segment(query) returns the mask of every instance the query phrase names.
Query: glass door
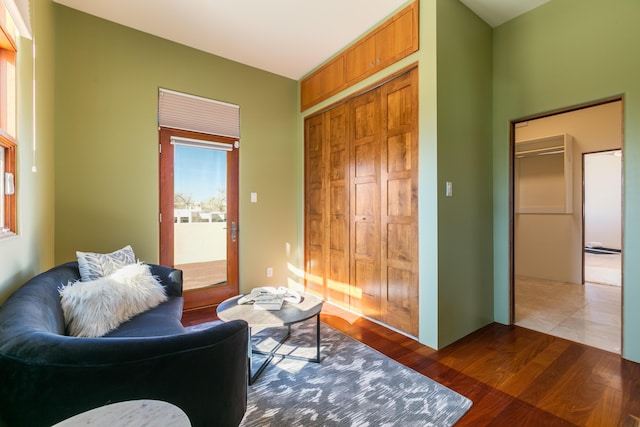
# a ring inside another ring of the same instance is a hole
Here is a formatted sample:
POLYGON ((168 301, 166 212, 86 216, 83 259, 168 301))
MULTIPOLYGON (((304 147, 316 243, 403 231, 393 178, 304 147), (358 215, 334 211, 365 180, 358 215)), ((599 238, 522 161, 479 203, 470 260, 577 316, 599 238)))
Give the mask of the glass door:
POLYGON ((238 150, 236 141, 229 138, 171 129, 162 128, 160 133, 161 145, 160 163, 161 189, 160 264, 170 265, 183 271, 183 287, 185 299, 185 308, 214 305, 238 293, 238 221, 237 208, 238 150))

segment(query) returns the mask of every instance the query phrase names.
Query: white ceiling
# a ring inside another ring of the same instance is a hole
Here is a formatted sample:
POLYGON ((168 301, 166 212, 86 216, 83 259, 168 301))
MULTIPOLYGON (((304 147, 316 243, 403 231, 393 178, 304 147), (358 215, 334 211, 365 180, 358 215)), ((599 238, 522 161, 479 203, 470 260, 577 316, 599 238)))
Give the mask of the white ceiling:
MULTIPOLYGON (((179 0, 53 0, 58 3, 104 19, 241 63, 297 80, 409 1, 403 0, 179 0)), ((496 26, 547 1, 543 0, 460 0, 491 26, 496 26)))
POLYGON ((459 0, 486 22, 493 27, 498 26, 507 21, 539 6, 544 3, 550 0, 459 0))

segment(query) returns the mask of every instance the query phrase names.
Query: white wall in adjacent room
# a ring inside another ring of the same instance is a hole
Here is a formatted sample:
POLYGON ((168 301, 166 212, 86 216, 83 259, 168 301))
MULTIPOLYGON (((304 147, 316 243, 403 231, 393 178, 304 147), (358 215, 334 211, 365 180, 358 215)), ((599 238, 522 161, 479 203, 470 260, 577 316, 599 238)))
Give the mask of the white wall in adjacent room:
POLYGON ((622 249, 621 234, 622 202, 621 197, 622 157, 614 155, 618 151, 608 151, 610 152, 587 154, 584 159, 585 195, 585 243, 598 242, 605 248, 622 249))

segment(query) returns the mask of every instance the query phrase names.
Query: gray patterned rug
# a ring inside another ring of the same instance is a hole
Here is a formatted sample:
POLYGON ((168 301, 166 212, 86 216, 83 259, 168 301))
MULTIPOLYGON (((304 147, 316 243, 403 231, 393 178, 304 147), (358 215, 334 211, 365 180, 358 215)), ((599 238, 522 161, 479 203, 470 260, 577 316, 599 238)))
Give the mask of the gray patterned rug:
MULTIPOLYGON (((469 399, 404 366, 321 322, 321 363, 316 363, 276 358, 271 363, 249 388, 248 407, 241 426, 356 426, 360 427, 397 426, 453 426, 473 404, 469 399)), ((293 326, 291 338, 278 352, 307 357, 315 357, 315 318, 293 326)), ((254 331, 255 344, 262 350, 270 350, 275 343, 274 336, 285 332, 283 328, 254 331)))

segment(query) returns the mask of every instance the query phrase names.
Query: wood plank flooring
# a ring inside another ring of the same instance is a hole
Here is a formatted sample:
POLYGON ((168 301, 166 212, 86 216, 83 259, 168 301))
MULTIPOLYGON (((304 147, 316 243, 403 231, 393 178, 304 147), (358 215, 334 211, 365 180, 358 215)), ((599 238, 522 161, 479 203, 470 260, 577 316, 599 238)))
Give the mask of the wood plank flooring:
MULTIPOLYGON (((456 426, 619 426, 623 427, 640 426, 640 365, 623 359, 616 354, 517 326, 507 326, 493 323, 438 351, 423 345, 410 338, 326 303, 321 315, 323 322, 405 365, 470 398, 474 405, 456 426)), ((215 319, 215 309, 209 308, 185 312, 183 319, 185 326, 215 319)))

